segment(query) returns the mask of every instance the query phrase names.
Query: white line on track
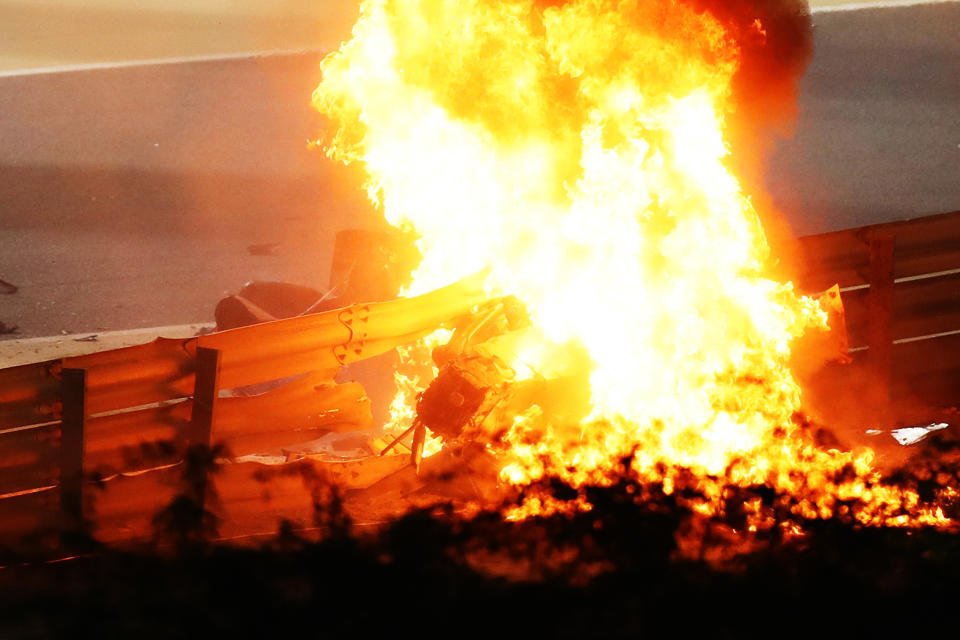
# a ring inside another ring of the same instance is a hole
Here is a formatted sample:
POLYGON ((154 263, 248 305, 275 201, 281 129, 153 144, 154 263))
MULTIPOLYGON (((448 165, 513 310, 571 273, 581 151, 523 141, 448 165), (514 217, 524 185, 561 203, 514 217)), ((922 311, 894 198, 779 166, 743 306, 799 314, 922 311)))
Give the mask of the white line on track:
MULTIPOLYGON (((112 62, 84 63, 68 65, 0 71, 0 78, 94 70, 117 69, 158 65, 165 65, 202 62, 239 60, 303 54, 322 53, 323 47, 311 49, 274 50, 165 58, 112 62)), ((879 0, 870 2, 860 2, 810 7, 813 14, 871 9, 893 8, 954 3, 960 2, 960 0, 879 0)))
POLYGON ((811 13, 821 13, 851 11, 870 9, 894 8, 941 4, 955 3, 960 2, 960 0, 877 0, 868 2, 858 2, 821 6, 810 7, 811 13))
POLYGON ((224 61, 241 60, 313 53, 319 53, 322 49, 273 50, 206 55, 110 62, 82 63, 66 65, 10 70, 0 70, 0 78, 106 69, 118 69, 147 66, 180 64, 198 62, 224 61))

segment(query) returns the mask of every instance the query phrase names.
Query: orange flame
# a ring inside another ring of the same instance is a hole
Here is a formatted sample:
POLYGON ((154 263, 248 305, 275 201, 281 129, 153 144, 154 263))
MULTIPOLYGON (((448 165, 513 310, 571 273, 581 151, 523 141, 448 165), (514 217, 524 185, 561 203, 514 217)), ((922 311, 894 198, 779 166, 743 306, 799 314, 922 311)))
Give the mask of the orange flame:
MULTIPOLYGON (((810 496, 797 508, 813 518, 829 515, 836 502, 855 495, 871 506, 856 517, 863 522, 894 524, 945 521, 936 509, 917 510, 917 495, 880 485, 869 453, 816 449, 794 424, 802 394, 788 367, 791 342, 805 331, 826 329, 826 315, 815 302, 767 275, 768 246, 756 212, 725 163, 724 118, 732 110, 730 82, 738 66, 739 46, 716 20, 677 1, 366 0, 350 41, 322 62, 323 80, 314 95, 315 105, 338 125, 326 148, 336 160, 362 162, 370 177, 368 190, 391 224, 416 230, 424 259, 407 294, 422 293, 486 268, 490 295, 514 295, 526 304, 534 327, 503 353, 519 380, 554 376, 568 364, 570 349, 585 351, 589 360, 590 414, 572 425, 535 405, 519 415, 496 415, 502 480, 518 485, 555 475, 574 485, 608 482, 619 473, 621 456, 633 454, 632 471, 642 479, 661 481, 669 492, 682 469, 700 478, 707 496, 720 500, 720 474, 738 485, 764 484, 810 496), (849 467, 855 472, 839 482, 836 474, 849 467)), ((541 512, 549 505, 530 502, 513 515, 541 512)))

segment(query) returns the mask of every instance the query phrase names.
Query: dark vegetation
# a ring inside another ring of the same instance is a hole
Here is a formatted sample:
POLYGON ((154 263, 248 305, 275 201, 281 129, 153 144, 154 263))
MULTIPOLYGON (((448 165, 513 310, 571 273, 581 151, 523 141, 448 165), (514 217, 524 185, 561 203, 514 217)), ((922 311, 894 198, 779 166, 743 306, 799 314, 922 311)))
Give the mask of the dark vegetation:
MULTIPOLYGON (((108 549, 89 542, 71 557, 55 559, 7 553, 0 575, 0 638, 90 637, 181 638, 302 634, 307 636, 374 637, 389 634, 444 636, 614 637, 669 633, 671 637, 803 637, 876 634, 887 638, 899 629, 912 635, 940 628, 952 629, 960 568, 960 536, 936 530, 865 529, 840 520, 800 522, 809 533, 801 539, 784 538, 776 527, 754 539, 751 552, 732 555, 720 568, 708 558, 711 548, 731 546, 730 532, 743 523, 737 505, 756 496, 771 504, 777 497, 763 486, 730 493, 726 515, 697 524, 683 505, 683 490, 667 496, 656 486, 641 487, 629 481, 588 491, 592 512, 507 523, 496 511, 465 519, 450 505, 412 512, 375 532, 351 524, 339 494, 305 472, 304 481, 314 482, 315 518, 309 535, 285 521, 272 539, 241 547, 210 543, 218 525, 214 516, 196 503, 215 490, 199 479, 213 458, 197 450, 184 470, 184 491, 155 519, 156 540, 140 548, 108 549), (678 554, 678 540, 698 525, 701 555, 678 554)), ((949 474, 938 461, 958 448, 955 441, 933 437, 898 479, 903 482, 949 474)), ((555 482, 540 487, 561 499, 573 499, 578 492, 555 482)))

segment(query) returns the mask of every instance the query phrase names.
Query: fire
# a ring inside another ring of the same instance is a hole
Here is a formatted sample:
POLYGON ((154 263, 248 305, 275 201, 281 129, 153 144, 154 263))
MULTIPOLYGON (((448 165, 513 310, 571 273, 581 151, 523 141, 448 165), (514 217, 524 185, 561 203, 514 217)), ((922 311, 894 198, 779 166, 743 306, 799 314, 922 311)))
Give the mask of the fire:
MULTIPOLYGON (((531 327, 489 347, 518 381, 559 379, 588 368, 589 399, 584 412, 552 412, 536 401, 518 412, 498 408, 479 422, 500 462, 502 481, 522 486, 543 477, 559 477, 574 486, 610 482, 623 473, 621 459, 632 455, 631 472, 643 481, 661 482, 666 493, 692 476, 707 499, 697 510, 716 510, 725 484, 770 486, 802 497, 793 508, 807 517, 828 517, 837 504, 856 496, 865 506, 854 517, 864 523, 944 522, 942 512, 918 508, 916 493, 882 486, 870 453, 817 449, 797 425, 802 393, 788 366, 792 341, 805 332, 826 330, 826 315, 817 302, 769 276, 769 249, 755 209, 728 166, 723 124, 733 109, 730 87, 741 53, 737 42, 714 17, 680 1, 366 0, 350 41, 324 60, 314 102, 337 126, 326 147, 333 159, 362 163, 369 175, 369 193, 391 224, 416 231, 423 259, 406 294, 416 295, 484 270, 489 296, 516 296, 529 313, 531 327)), ((417 390, 408 384, 396 407, 411 416, 417 390)), ((522 516, 551 508, 535 498, 513 515, 522 516)), ((759 506, 752 527, 763 521, 759 506)))

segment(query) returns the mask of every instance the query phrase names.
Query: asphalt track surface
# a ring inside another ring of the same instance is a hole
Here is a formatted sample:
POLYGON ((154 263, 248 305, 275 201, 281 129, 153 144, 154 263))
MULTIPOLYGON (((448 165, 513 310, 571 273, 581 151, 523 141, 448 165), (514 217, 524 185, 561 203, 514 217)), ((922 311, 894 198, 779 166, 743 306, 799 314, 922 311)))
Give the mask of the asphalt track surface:
MULTIPOLYGON (((3 77, 0 84, 0 278, 19 287, 15 294, 0 294, 0 322, 20 327, 16 338, 210 321, 216 300, 252 279, 282 280, 325 287, 335 232, 342 228, 382 226, 361 192, 361 176, 330 163, 306 144, 324 124, 309 106, 309 95, 319 79, 317 53, 3 77)), ((768 162, 765 180, 773 201, 798 235, 960 209, 960 3, 815 14, 815 55, 802 81, 795 137, 780 142, 768 162)))
POLYGON ((814 14, 814 56, 800 86, 799 116, 794 137, 780 142, 767 170, 767 188, 797 234, 803 235, 960 209, 960 3, 814 14))

